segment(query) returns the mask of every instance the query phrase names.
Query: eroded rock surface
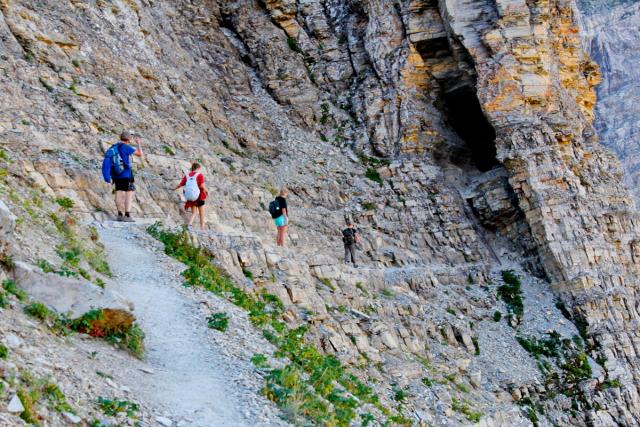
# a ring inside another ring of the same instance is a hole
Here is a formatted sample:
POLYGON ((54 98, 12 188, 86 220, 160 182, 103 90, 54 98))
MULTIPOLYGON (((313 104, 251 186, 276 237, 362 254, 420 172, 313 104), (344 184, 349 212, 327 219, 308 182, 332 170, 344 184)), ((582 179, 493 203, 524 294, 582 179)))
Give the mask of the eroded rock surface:
MULTIPOLYGON (((143 133, 147 160, 136 165, 137 203, 134 217, 180 221, 180 200, 170 192, 191 160, 201 159, 208 171, 210 231, 198 237, 237 281, 253 291, 264 287, 284 300, 290 325, 309 324, 312 343, 347 364, 378 391, 386 405, 397 406, 398 388, 408 392, 401 409, 414 422, 444 426, 481 420, 484 425, 527 425, 535 407, 542 422, 558 425, 637 425, 640 411, 637 295, 640 231, 634 205, 623 185, 618 160, 600 146, 592 123, 600 72, 584 50, 573 0, 410 0, 200 1, 0 2, 0 81, 5 93, 0 100, 0 140, 10 161, 2 160, 7 187, 17 183, 42 190, 36 196, 74 199, 73 213, 86 219, 106 219, 113 203, 109 186, 102 183, 98 168, 102 153, 123 127, 143 133), (540 367, 515 336, 544 336, 556 330, 566 346, 592 368, 576 381, 566 381, 575 366, 540 367), (266 205, 283 183, 291 189, 291 249, 275 249, 266 205), (341 267, 339 231, 346 216, 354 218, 363 236, 361 259, 364 269, 341 267), (502 321, 494 312, 507 311, 496 290, 508 268, 520 275, 525 296, 523 312, 502 321)), ((39 246, 29 233, 44 233, 48 219, 29 214, 30 205, 6 188, 11 209, 26 219, 17 229, 18 256, 34 263, 41 256, 61 263, 53 248, 60 236, 42 236, 48 244, 39 246)))

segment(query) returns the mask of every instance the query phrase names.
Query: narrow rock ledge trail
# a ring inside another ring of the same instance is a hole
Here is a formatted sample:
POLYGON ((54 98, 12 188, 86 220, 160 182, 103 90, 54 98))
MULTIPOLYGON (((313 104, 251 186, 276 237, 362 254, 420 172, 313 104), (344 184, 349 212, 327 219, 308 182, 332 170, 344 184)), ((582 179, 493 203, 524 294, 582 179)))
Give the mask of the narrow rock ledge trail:
POLYGON ((288 425, 278 417, 278 408, 259 394, 262 380, 253 370, 248 358, 255 352, 267 352, 260 345, 268 345, 250 325, 244 313, 232 304, 204 291, 183 288, 180 273, 185 267, 163 253, 161 244, 150 237, 140 225, 112 223, 99 224, 99 232, 114 274, 111 287, 135 305, 134 313, 145 334, 145 351, 146 375, 138 376, 129 386, 134 397, 163 410, 162 422, 171 421, 172 425, 195 427, 283 426, 288 425), (226 311, 230 318, 230 329, 224 334, 207 328, 206 311, 226 311))

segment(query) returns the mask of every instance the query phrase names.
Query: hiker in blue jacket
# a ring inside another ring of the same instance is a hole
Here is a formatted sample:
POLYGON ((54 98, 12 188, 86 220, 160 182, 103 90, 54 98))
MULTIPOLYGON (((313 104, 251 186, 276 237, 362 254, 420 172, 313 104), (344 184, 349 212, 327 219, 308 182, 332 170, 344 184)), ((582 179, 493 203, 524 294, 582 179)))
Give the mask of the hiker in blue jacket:
POLYGON ((131 166, 131 155, 143 157, 143 153, 140 144, 140 136, 133 138, 129 132, 123 131, 120 136, 120 141, 112 146, 107 150, 103 164, 103 176, 106 182, 112 182, 115 186, 115 202, 118 214, 117 221, 134 222, 130 215, 131 206, 133 199, 135 190, 134 179, 131 166), (134 139, 136 144, 135 148, 130 145, 132 139, 134 139))

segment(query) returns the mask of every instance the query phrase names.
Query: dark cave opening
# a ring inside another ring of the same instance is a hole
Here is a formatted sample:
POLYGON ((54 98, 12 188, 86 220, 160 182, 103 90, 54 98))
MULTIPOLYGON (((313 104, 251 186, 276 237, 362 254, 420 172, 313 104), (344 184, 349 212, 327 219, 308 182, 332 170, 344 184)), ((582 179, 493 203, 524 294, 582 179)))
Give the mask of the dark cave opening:
POLYGON ((467 85, 463 85, 445 91, 442 96, 446 113, 446 121, 465 143, 470 152, 473 163, 480 171, 485 172, 500 164, 496 157, 496 147, 495 142, 496 134, 494 129, 485 116, 475 92, 473 88, 467 85))

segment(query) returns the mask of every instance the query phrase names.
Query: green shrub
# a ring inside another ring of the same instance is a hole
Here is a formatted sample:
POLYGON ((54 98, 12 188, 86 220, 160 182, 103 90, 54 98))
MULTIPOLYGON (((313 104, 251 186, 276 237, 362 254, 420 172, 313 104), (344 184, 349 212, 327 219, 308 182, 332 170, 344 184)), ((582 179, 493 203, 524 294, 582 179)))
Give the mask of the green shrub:
POLYGON ((452 401, 452 409, 457 412, 462 414, 470 421, 475 423, 479 422, 483 413, 474 411, 470 408, 468 401, 460 401, 459 399, 453 398, 452 401))
POLYGON ((65 396, 56 384, 50 382, 46 382, 42 387, 42 392, 44 396, 48 399, 54 409, 58 412, 73 412, 73 409, 67 401, 65 396))
POLYGON ((80 259, 81 251, 78 246, 74 246, 69 248, 62 245, 59 245, 56 249, 56 253, 61 257, 66 265, 73 267, 78 267, 80 263, 80 259))
POLYGON ((25 388, 20 388, 17 390, 17 394, 25 410, 20 414, 20 418, 27 423, 36 426, 40 426, 39 417, 36 411, 35 407, 38 399, 25 388))
POLYGON ((208 317, 207 320, 209 328, 215 329, 222 332, 226 332, 228 328, 228 317, 226 313, 220 312, 219 313, 215 313, 208 317))
POLYGON ((245 277, 250 280, 253 281, 254 277, 252 272, 250 270, 244 269, 242 271, 245 277))
POLYGON ((66 209, 70 209, 74 206, 75 202, 71 199, 67 197, 60 197, 56 199, 56 203, 66 209))
POLYGON ((481 354, 480 346, 479 345, 478 338, 476 337, 472 337, 472 341, 475 349, 475 355, 478 356, 481 354))
POLYGON ((168 155, 173 156, 175 155, 175 151, 169 146, 168 145, 164 145, 163 147, 163 151, 168 155))
POLYGON ((45 321, 54 319, 58 316, 53 312, 45 305, 39 302, 33 302, 25 307, 24 310, 26 313, 40 320, 45 321))
POLYGON ((493 316, 493 320, 496 322, 500 322, 500 321, 502 317, 502 313, 499 311, 495 311, 494 315, 493 316))
POLYGON ((135 403, 125 400, 111 399, 103 397, 98 397, 98 405, 105 415, 112 416, 117 416, 121 414, 125 414, 128 418, 134 418, 139 410, 139 405, 135 403))
POLYGON ((521 319, 524 312, 524 308, 521 289, 521 284, 517 275, 511 270, 502 271, 502 277, 505 284, 498 288, 498 294, 506 304, 510 314, 516 315, 516 318, 521 319))
POLYGON ((529 337, 529 338, 518 336, 516 338, 523 348, 533 356, 537 358, 542 355, 549 357, 556 357, 560 356, 559 349, 561 343, 560 336, 556 331, 553 331, 549 333, 548 332, 549 338, 543 339, 538 339, 534 337, 529 337))
POLYGON ((42 85, 48 92, 52 92, 54 91, 54 87, 45 80, 45 79, 41 77, 40 76, 39 81, 42 85))
POLYGON ((379 173, 376 169, 370 168, 368 168, 365 174, 365 177, 377 183, 381 186, 383 185, 383 182, 381 177, 379 173))
POLYGON ((592 374, 592 370, 587 357, 586 353, 582 352, 568 358, 566 363, 561 366, 561 367, 565 373, 566 380, 570 383, 576 384, 584 380, 591 378, 592 374))
POLYGON ((2 284, 4 289, 9 293, 14 295, 19 301, 25 301, 27 298, 27 294, 23 290, 18 287, 16 283, 12 280, 5 280, 2 284))
POLYGON ((6 360, 8 357, 9 353, 9 349, 4 345, 0 343, 0 359, 2 359, 6 360))
POLYGON ((251 359, 251 363, 258 368, 265 368, 269 366, 268 364, 268 360, 266 356, 258 353, 259 354, 254 354, 254 355, 251 359))
POLYGON ((84 255, 90 267, 95 271, 104 275, 108 277, 112 277, 112 272, 109 264, 105 257, 104 253, 101 251, 86 251, 84 255))
POLYGON ((288 37, 287 39, 287 43, 290 49, 295 52, 298 53, 302 54, 302 50, 299 45, 295 37, 288 37))
POLYGON ((365 210, 374 210, 375 208, 375 204, 371 202, 362 202, 361 205, 365 210))

